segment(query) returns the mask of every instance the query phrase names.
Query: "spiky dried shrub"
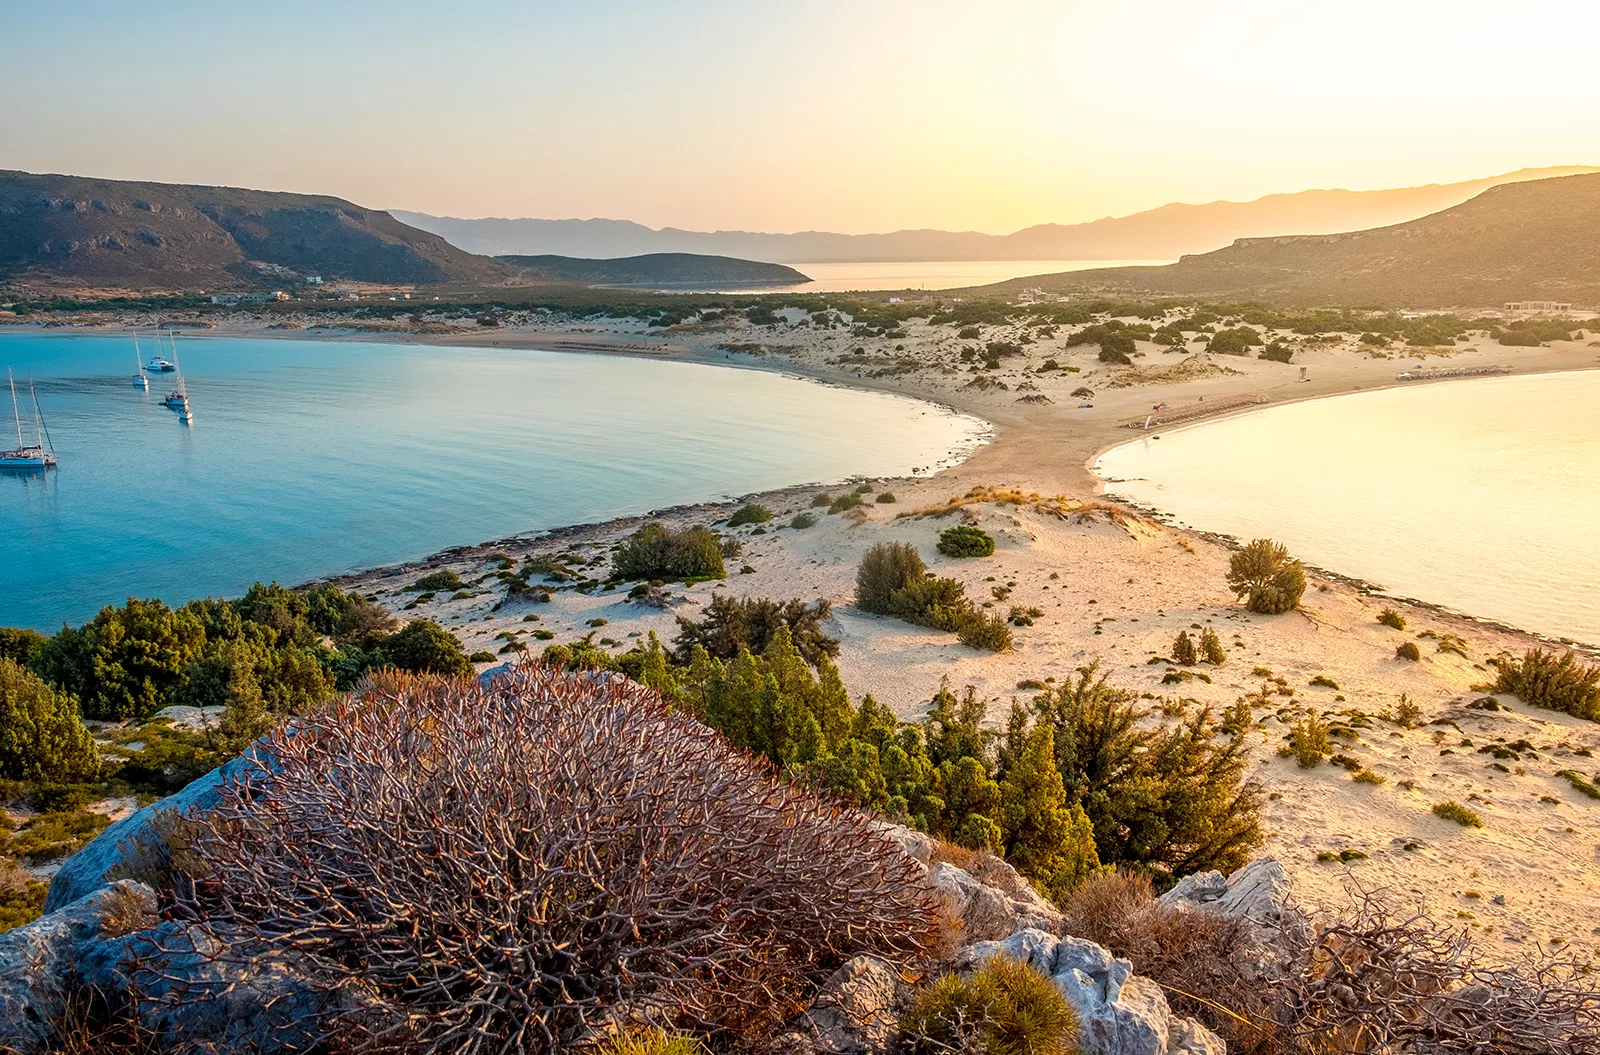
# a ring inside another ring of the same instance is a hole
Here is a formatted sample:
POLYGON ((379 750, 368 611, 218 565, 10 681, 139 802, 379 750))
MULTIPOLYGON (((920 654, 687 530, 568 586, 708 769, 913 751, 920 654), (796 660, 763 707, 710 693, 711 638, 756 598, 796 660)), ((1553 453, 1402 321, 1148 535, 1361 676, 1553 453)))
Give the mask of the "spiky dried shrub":
POLYGON ((1254 965, 1263 959, 1253 932, 1242 919, 1200 910, 1162 905, 1153 899, 1153 887, 1146 877, 1130 873, 1114 873, 1094 877, 1077 888, 1064 906, 1067 933, 1091 940, 1135 964, 1136 970, 1160 984, 1175 1012, 1198 1020, 1224 1039, 1230 1052, 1239 1055, 1276 1055, 1281 1051, 1271 1000, 1254 965))
POLYGON ((932 938, 932 915, 916 864, 861 816, 794 786, 687 715, 670 712, 651 691, 599 672, 568 674, 533 665, 488 685, 392 676, 304 718, 267 744, 274 766, 227 788, 217 808, 195 820, 193 886, 174 907, 206 941, 255 958, 281 954, 308 968, 317 985, 349 995, 350 1019, 332 1023, 357 1050, 393 1047, 425 1053, 556 1052, 610 1019, 755 1034, 799 1009, 807 991, 853 954, 912 957, 932 938))
POLYGON ((1359 1052, 1402 1052, 1423 1055, 1578 1055, 1600 1051, 1600 990, 1586 965, 1546 958, 1515 965, 1489 964, 1480 958, 1465 932, 1429 917, 1424 911, 1406 909, 1379 893, 1366 893, 1343 918, 1317 921, 1317 926, 1287 928, 1279 938, 1293 968, 1270 981, 1282 1050, 1297 1055, 1342 1055, 1359 1052))

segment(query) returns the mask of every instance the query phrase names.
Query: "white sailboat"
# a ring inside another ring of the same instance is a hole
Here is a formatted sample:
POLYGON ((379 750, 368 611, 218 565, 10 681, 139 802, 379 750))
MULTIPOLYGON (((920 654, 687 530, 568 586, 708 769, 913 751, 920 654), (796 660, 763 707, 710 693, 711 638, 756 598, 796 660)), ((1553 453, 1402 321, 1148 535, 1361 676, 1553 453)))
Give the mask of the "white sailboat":
POLYGON ((136 371, 132 381, 133 386, 139 388, 148 390, 149 385, 148 378, 144 375, 136 331, 133 336, 136 364, 136 371))
POLYGON ((57 465, 57 457, 51 449, 36 395, 30 379, 30 394, 34 405, 36 436, 34 444, 25 443, 16 393, 14 378, 8 368, 8 380, 12 396, 17 438, 17 448, 9 451, 0 451, 0 469, 17 470, 46 470, 57 465))
POLYGON ((176 350, 175 337, 172 342, 173 369, 176 375, 175 388, 162 402, 166 406, 176 412, 180 418, 186 422, 192 421, 192 415, 186 389, 186 385, 180 369, 177 365, 178 356, 176 350))

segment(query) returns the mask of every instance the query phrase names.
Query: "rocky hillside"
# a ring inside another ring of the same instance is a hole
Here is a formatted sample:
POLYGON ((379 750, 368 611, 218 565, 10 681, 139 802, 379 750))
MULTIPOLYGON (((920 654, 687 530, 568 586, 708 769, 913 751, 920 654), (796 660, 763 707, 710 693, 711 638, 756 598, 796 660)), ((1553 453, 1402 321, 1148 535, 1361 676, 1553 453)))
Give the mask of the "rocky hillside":
POLYGON ((405 225, 387 214, 332 197, 201 186, 149 183, 0 171, 0 277, 51 284, 144 289, 242 289, 281 286, 303 275, 386 284, 500 283, 509 270, 491 260, 461 251, 438 236, 405 225))
POLYGON ((654 253, 622 258, 596 259, 551 255, 509 255, 496 258, 501 262, 523 269, 541 280, 630 287, 659 288, 691 287, 700 288, 730 288, 798 284, 811 281, 807 276, 788 266, 724 256, 687 253, 654 253))
POLYGON ((1192 295, 1355 307, 1496 307, 1507 301, 1528 299, 1569 301, 1582 308, 1600 301, 1600 173, 1499 185, 1460 205, 1406 223, 1349 233, 1241 239, 1223 250, 1188 257, 1166 267, 1103 269, 1019 280, 997 288, 1036 286, 1059 291, 1114 290, 1135 293, 1192 295))

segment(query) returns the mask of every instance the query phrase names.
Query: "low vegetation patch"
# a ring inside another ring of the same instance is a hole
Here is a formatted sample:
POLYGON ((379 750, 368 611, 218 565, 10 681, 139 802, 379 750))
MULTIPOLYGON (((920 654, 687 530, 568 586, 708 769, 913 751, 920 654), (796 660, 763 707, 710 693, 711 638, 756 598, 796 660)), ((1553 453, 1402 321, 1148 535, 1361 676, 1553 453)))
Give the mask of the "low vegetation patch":
POLYGON ((1405 630, 1407 625, 1406 618, 1393 608, 1385 608, 1378 615, 1377 622, 1397 630, 1405 630))
POLYGON ((740 507, 730 517, 727 523, 730 528, 748 525, 767 523, 773 519, 773 513, 766 506, 756 503, 750 503, 740 507))
POLYGON ((1431 812, 1438 817, 1452 821, 1465 827, 1480 828, 1484 827, 1483 821, 1476 812, 1454 801, 1447 801, 1434 804, 1431 808, 1431 812))
POLYGON ((973 558, 992 556, 995 549, 995 540, 981 529, 970 525, 961 525, 944 530, 940 533, 937 545, 938 552, 947 556, 962 558, 973 558))
POLYGON ((971 975, 944 974, 916 993, 911 1009, 900 1021, 903 1050, 909 1055, 946 1055, 953 1052, 1014 1053, 1018 1055, 1075 1055, 1078 1023, 1073 1009, 1055 983, 1030 965, 1002 956, 993 956, 971 975))
POLYGON ((915 547, 908 543, 891 542, 876 544, 864 554, 857 576, 857 604, 864 611, 895 617, 911 623, 956 633, 963 643, 980 650, 1003 651, 1011 647, 1013 635, 1005 619, 998 614, 987 615, 975 607, 965 593, 965 585, 954 579, 931 576, 915 547))
POLYGON ((613 576, 619 580, 669 580, 694 581, 726 578, 722 541, 713 531, 697 526, 678 530, 660 523, 650 523, 642 527, 617 546, 613 559, 613 576))

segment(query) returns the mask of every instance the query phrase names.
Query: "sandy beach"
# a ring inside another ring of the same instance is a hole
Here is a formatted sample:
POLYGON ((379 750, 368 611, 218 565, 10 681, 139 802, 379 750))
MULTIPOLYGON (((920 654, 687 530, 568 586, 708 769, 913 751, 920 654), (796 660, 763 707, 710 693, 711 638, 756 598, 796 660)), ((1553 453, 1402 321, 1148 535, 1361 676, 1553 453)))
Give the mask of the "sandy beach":
MULTIPOLYGON (((953 327, 908 323, 904 339, 861 339, 842 329, 685 326, 652 330, 635 321, 571 324, 526 319, 495 329, 440 333, 275 330, 239 315, 205 331, 213 335, 392 340, 662 357, 784 372, 932 400, 992 421, 996 437, 965 462, 927 479, 873 480, 871 492, 895 495, 800 530, 784 527, 818 492, 802 486, 753 497, 776 514, 767 525, 737 529, 744 546, 726 581, 673 587, 666 611, 627 600, 627 590, 588 593, 555 588, 549 603, 502 602, 491 578, 472 597, 415 604, 408 588, 424 568, 450 567, 472 582, 493 570, 489 554, 600 556, 646 518, 634 518, 463 547, 411 565, 377 569, 341 579, 406 617, 431 617, 456 633, 467 648, 514 656, 585 636, 624 650, 652 631, 670 646, 678 616, 694 617, 713 595, 831 600, 844 683, 915 719, 942 682, 976 688, 999 721, 1013 702, 1091 662, 1169 714, 1252 699, 1257 777, 1267 791, 1267 852, 1284 861, 1307 903, 1338 907, 1349 884, 1392 889, 1473 930, 1496 955, 1600 948, 1600 807, 1555 774, 1568 768, 1594 778, 1600 726, 1498 697, 1498 710, 1484 709, 1487 658, 1540 645, 1534 636, 1420 604, 1375 597, 1332 575, 1314 574, 1300 610, 1277 617, 1246 613, 1223 584, 1229 546, 1103 501, 1089 467, 1098 452, 1136 435, 1127 425, 1153 413, 1195 415, 1387 387, 1402 370, 1500 368, 1521 374, 1600 366, 1600 347, 1583 340, 1535 348, 1507 348, 1480 338, 1448 349, 1372 353, 1349 341, 1300 344, 1292 365, 1145 344, 1133 368, 1100 364, 1092 347, 1064 348, 1065 331, 978 375, 967 371, 953 327), (862 613, 853 607, 854 573, 862 550, 882 540, 912 541, 937 573, 962 579, 969 595, 1006 613, 1013 605, 1043 611, 1004 654, 977 653, 945 634, 862 613), (1383 782, 1357 783, 1350 768, 1328 762, 1307 770, 1276 754, 1299 708, 1315 708, 1345 731, 1333 749, 1383 782), (1208 626, 1222 636, 1228 659, 1165 682, 1174 636, 1208 626), (998 540, 993 558, 961 561, 935 554, 937 532, 960 521, 978 524, 998 540), (1433 816, 1431 805, 1451 800, 1470 805, 1485 821, 1480 830, 1433 816), (1403 695, 1422 709, 1417 724, 1389 721, 1403 695), (1405 614, 1404 632, 1377 623, 1384 606, 1405 614), (1422 650, 1420 663, 1395 658, 1395 647, 1410 640, 1422 650), (1046 358, 1075 369, 1037 372, 1046 358)), ((682 524, 723 521, 733 507, 725 503, 664 511, 659 518, 682 524)), ((985 340, 1014 340, 1007 327, 987 327, 985 340)))

